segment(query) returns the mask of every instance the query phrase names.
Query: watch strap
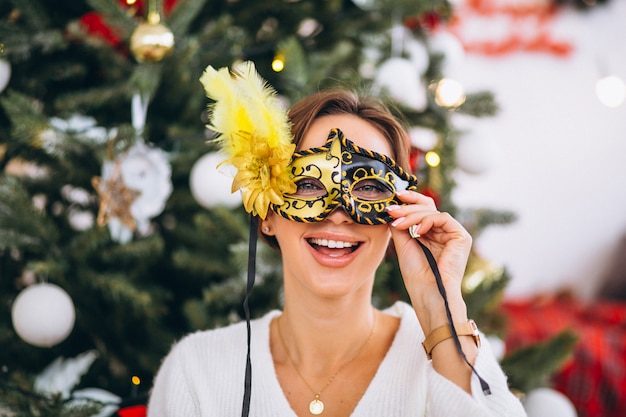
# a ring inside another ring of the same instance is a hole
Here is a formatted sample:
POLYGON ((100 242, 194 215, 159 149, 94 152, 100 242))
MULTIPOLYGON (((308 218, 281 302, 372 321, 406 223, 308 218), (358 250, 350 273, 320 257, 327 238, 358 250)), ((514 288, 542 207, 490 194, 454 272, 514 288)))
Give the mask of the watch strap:
MULTIPOLYGON (((422 344, 429 359, 432 359, 432 351, 436 345, 443 341, 452 337, 452 330, 449 324, 446 324, 435 329, 428 335, 422 344)), ((455 323, 454 328, 458 336, 472 336, 477 347, 480 347, 480 337, 476 323, 471 319, 463 323, 455 323)))

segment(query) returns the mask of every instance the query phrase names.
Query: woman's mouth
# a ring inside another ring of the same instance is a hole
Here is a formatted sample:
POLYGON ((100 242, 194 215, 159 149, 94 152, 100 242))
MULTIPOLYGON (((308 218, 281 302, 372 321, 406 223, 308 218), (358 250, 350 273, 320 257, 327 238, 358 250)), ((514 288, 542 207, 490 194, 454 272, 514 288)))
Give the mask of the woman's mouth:
POLYGON ((359 242, 344 241, 319 238, 311 238, 306 240, 312 248, 313 247, 316 251, 332 257, 338 257, 343 256, 349 254, 353 252, 358 248, 361 243, 359 242))

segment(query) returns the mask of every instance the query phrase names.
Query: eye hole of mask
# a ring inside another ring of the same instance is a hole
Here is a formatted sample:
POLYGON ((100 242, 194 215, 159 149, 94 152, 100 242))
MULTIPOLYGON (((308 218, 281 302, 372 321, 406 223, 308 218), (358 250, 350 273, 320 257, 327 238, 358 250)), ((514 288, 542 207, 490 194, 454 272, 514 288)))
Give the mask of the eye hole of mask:
POLYGON ((371 179, 363 179, 355 182, 352 187, 351 194, 355 199, 365 201, 380 201, 388 199, 394 195, 394 191, 386 184, 382 181, 371 179))
POLYGON ((303 178, 296 181, 296 192, 290 195, 297 198, 306 199, 313 199, 323 197, 328 194, 326 189, 322 182, 314 178, 310 177, 308 178, 303 178))

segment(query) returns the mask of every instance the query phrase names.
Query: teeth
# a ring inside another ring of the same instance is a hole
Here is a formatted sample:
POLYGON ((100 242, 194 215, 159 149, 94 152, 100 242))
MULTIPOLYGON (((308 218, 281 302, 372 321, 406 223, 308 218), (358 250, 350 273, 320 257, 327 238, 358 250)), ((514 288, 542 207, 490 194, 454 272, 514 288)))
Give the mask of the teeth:
POLYGON ((311 239, 311 243, 321 246, 324 246, 330 248, 340 248, 338 249, 351 247, 355 244, 353 242, 339 241, 332 240, 326 239, 311 239))

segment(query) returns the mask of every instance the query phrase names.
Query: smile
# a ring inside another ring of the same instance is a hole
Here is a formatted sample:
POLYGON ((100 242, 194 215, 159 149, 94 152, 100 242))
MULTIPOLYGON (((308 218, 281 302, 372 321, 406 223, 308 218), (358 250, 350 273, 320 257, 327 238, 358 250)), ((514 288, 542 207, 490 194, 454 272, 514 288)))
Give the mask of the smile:
POLYGON ((361 242, 355 242, 335 240, 318 238, 307 239, 307 241, 315 250, 323 253, 330 256, 340 256, 348 254, 354 252, 359 246, 361 242))

